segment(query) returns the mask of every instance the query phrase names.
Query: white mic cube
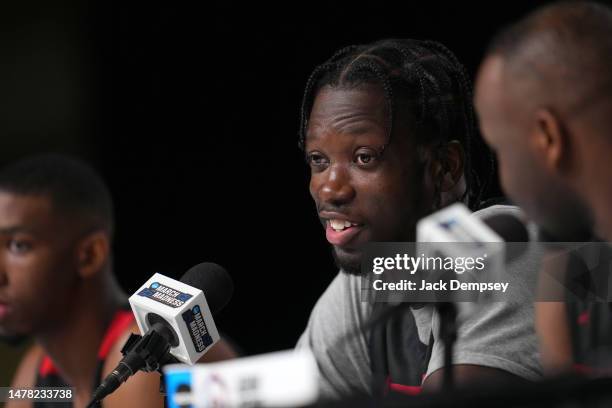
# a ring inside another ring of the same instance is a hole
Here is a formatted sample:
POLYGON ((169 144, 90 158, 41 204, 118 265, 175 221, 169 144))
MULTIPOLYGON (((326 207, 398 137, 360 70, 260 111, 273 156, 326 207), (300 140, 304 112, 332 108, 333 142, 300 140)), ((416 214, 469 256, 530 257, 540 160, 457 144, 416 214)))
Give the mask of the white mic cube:
POLYGON ((417 224, 417 240, 420 242, 467 242, 504 243, 503 239, 477 217, 462 203, 455 203, 420 220, 417 224))
POLYGON ((146 333, 153 324, 163 319, 168 327, 173 328, 177 340, 172 342, 170 351, 179 361, 189 364, 195 364, 220 338, 209 307, 202 291, 181 282, 156 273, 139 289, 128 299, 141 333, 146 333))
POLYGON ((503 263, 505 252, 504 240, 481 220, 477 217, 464 205, 460 203, 455 203, 420 220, 417 224, 417 236, 418 248, 425 248, 427 252, 431 253, 432 249, 449 256, 466 256, 482 254, 483 250, 487 252, 489 257, 497 259, 503 263))
MULTIPOLYGON (((469 281, 477 277, 477 281, 490 282, 502 281, 503 276, 505 257, 505 241, 482 220, 475 216, 464 204, 455 203, 420 220, 417 224, 417 253, 428 257, 475 258, 482 257, 486 259, 486 266, 483 271, 478 271, 478 277, 473 273, 462 274, 456 271, 455 279, 469 281)), ((466 296, 467 292, 453 291, 458 297, 460 293, 466 296)), ((486 294, 482 298, 492 298, 493 295, 486 294)), ((455 300, 466 300, 464 297, 455 300)))

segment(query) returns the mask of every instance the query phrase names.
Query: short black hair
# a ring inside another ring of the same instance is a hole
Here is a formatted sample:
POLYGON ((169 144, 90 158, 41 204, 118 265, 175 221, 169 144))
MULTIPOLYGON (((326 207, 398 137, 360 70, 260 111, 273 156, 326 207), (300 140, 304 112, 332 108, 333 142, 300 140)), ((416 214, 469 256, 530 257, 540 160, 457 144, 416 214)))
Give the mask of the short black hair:
POLYGON ((339 51, 313 71, 308 80, 302 101, 299 146, 304 148, 309 116, 317 93, 324 86, 351 88, 366 84, 377 84, 382 87, 388 107, 388 128, 390 136, 399 101, 409 102, 410 112, 405 115, 412 125, 417 127, 420 144, 437 144, 458 140, 462 145, 465 152, 464 170, 467 186, 466 195, 467 203, 473 208, 479 204, 486 184, 493 176, 493 157, 478 135, 473 106, 471 82, 464 67, 450 50, 438 42, 407 39, 385 39, 370 44, 349 46, 339 51), (479 151, 482 169, 472 168, 474 151, 479 151), (486 173, 485 181, 478 176, 486 173))
POLYGON ((608 100, 612 87, 612 8, 599 2, 570 0, 555 2, 537 9, 520 20, 502 29, 490 42, 486 55, 498 55, 516 71, 536 77, 540 83, 548 89, 555 88, 562 94, 563 103, 574 105, 567 108, 575 109, 602 98, 608 100), (530 45, 537 45, 537 52, 528 52, 530 45))
POLYGON ((0 171, 0 191, 8 192, 22 195, 35 195, 46 196, 51 200, 54 210, 63 215, 68 215, 73 219, 77 216, 88 230, 105 229, 112 238, 114 227, 114 218, 112 198, 107 186, 99 174, 90 165, 79 159, 61 154, 42 154, 25 158, 8 165, 0 171))
POLYGON ((577 42, 589 43, 590 47, 584 51, 598 50, 600 47, 612 45, 612 9, 604 4, 592 1, 564 0, 552 3, 537 9, 520 20, 502 29, 491 41, 487 53, 498 53, 508 56, 513 56, 533 37, 541 34, 552 35, 552 39, 565 46, 575 46, 577 42))

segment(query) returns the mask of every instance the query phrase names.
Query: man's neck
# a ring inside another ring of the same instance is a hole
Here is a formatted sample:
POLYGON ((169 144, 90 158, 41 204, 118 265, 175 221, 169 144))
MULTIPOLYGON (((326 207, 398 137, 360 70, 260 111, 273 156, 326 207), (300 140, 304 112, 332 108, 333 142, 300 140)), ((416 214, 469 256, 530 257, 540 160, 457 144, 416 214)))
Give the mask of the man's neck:
POLYGON ((64 380, 75 388, 76 393, 90 393, 93 388, 99 347, 107 329, 112 320, 115 313, 121 306, 123 302, 122 294, 118 291, 110 290, 105 293, 91 293, 92 291, 82 290, 77 296, 75 304, 80 306, 64 312, 65 318, 62 325, 38 336, 37 340, 51 358, 64 380))

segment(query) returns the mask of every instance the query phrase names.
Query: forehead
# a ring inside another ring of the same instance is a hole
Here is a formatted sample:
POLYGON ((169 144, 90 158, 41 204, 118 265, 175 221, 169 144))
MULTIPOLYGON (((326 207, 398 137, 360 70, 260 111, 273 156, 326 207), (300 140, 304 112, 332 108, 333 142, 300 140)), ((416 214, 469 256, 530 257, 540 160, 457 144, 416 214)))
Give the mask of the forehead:
POLYGON ((348 110, 352 110, 363 113, 374 114, 382 114, 386 112, 386 104, 385 95, 381 87, 375 84, 362 84, 362 85, 351 87, 340 87, 324 86, 316 93, 311 114, 318 113, 342 112, 348 110))
POLYGON ((478 73, 475 90, 475 104, 479 114, 490 112, 494 108, 505 102, 505 94, 503 85, 504 83, 504 77, 503 73, 504 69, 503 59, 499 56, 489 56, 484 60, 478 73))
POLYGON ((315 139, 327 132, 359 134, 377 132, 386 133, 388 114, 387 104, 384 93, 378 85, 363 85, 355 88, 343 88, 326 86, 320 89, 316 94, 310 114, 306 136, 307 139, 315 139))
POLYGON ((51 223, 55 220, 51 199, 42 195, 26 195, 4 191, 0 191, 0 228, 9 228, 17 225, 35 227, 51 223))

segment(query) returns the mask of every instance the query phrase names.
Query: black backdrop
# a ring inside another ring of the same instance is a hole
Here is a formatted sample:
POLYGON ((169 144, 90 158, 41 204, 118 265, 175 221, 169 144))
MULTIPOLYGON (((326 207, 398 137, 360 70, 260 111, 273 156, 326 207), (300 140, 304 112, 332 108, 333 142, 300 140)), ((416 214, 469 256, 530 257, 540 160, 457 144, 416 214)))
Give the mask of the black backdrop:
MULTIPOLYGON (((209 260, 224 265, 234 278, 236 289, 232 302, 218 318, 219 325, 249 354, 292 347, 306 323, 310 309, 336 272, 307 190, 306 168, 296 144, 299 106, 303 87, 310 71, 340 47, 388 37, 407 37, 439 40, 455 52, 473 76, 487 42, 496 30, 543 2, 518 2, 416 1, 325 4, 305 1, 278 5, 199 2, 76 2, 63 4, 27 1, 1 6, 0 23, 6 28, 0 38, 7 63, 0 70, 9 91, 0 95, 0 127, 4 148, 0 154, 2 163, 36 152, 52 150, 73 153, 88 159, 101 171, 114 194, 117 214, 115 268, 121 284, 130 293, 155 271, 178 277, 193 264, 209 260)), ((488 195, 497 194, 495 185, 488 195)))

